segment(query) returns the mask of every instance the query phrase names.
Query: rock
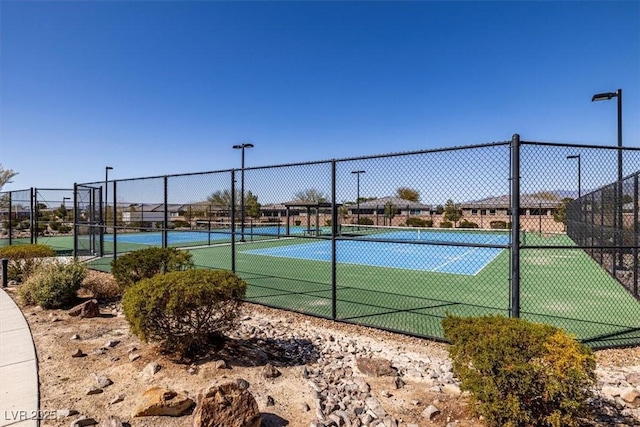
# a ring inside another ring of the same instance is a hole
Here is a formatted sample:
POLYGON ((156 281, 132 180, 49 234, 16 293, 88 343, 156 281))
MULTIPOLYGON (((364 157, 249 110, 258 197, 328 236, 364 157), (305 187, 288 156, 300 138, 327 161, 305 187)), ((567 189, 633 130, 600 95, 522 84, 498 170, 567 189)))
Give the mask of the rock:
POLYGON ((244 390, 249 388, 250 387, 250 383, 247 381, 241 378, 240 378, 236 380, 236 383, 239 389, 244 390))
POLYGON ((442 386, 442 392, 443 392, 450 395, 460 395, 461 393, 460 387, 454 384, 446 384, 442 386))
POLYGON ((99 423, 95 420, 95 419, 87 417, 82 417, 72 422, 70 426, 73 427, 81 427, 94 425, 99 423))
POLYGON ((145 367, 142 372, 143 374, 146 378, 150 378, 154 376, 161 368, 161 366, 156 362, 149 362, 145 367))
POLYGON ((267 396, 266 401, 266 406, 275 406, 275 401, 273 397, 271 396, 267 396))
POLYGON ((400 389, 400 388, 404 387, 405 383, 400 377, 396 377, 394 381, 394 386, 395 384, 396 389, 400 389))
POLYGON ((91 299, 68 310, 67 312, 70 316, 84 318, 91 318, 100 316, 98 301, 95 299, 91 299))
POLYGON ((132 353, 128 355, 130 361, 132 362, 140 358, 141 356, 141 355, 136 353, 132 353))
POLYGON ((99 424, 99 427, 123 427, 124 425, 122 421, 117 417, 112 415, 110 415, 99 424))
POLYGON ((112 399, 109 403, 111 405, 113 405, 121 402, 124 401, 125 397, 125 395, 123 394, 119 394, 119 395, 112 399))
POLYGON ((120 342, 119 340, 111 340, 107 342, 104 347, 107 348, 112 348, 117 346, 120 342))
POLYGON ((640 406, 640 391, 639 391, 633 387, 629 387, 622 390, 620 394, 621 399, 630 404, 634 406, 640 406))
POLYGON ((640 386, 640 373, 636 372, 635 372, 628 374, 626 377, 626 381, 630 384, 634 386, 640 386))
POLYGON ((56 416, 62 418, 71 417, 69 416, 77 415, 79 412, 77 410, 71 409, 61 409, 56 411, 56 416))
POLYGON ((246 387, 241 387, 239 381, 235 381, 217 386, 212 386, 207 389, 202 390, 198 395, 198 403, 194 412, 193 421, 193 427, 260 427, 262 421, 260 412, 256 401, 252 394, 248 391, 246 387))
POLYGON ((441 412, 440 411, 437 407, 433 405, 430 405, 422 411, 421 415, 425 418, 430 421, 437 415, 441 412))
POLYGON ((281 372, 271 364, 267 364, 263 367, 262 371, 262 375, 263 377, 268 379, 273 378, 275 378, 281 375, 281 372))
POLYGON ((132 415, 133 417, 152 416, 180 416, 190 409, 194 402, 186 395, 167 389, 159 387, 152 387, 143 393, 138 404, 134 410, 132 415))
POLYGON ((69 339, 74 340, 80 340, 80 336, 77 334, 75 334, 69 339))
POLYGON ((85 357, 86 355, 81 349, 77 349, 72 353, 71 357, 85 357))
POLYGON ((225 361, 223 360, 217 360, 213 362, 213 368, 216 369, 227 369, 227 365, 225 361))
POLYGON ((95 386, 91 386, 87 392, 86 391, 86 395, 93 395, 103 393, 104 390, 101 388, 95 386))
POLYGON ((105 376, 97 376, 95 377, 98 387, 103 388, 108 387, 108 386, 113 384, 113 381, 107 377, 105 376))
POLYGON ((390 361, 386 359, 378 358, 356 358, 356 365, 358 369, 362 374, 377 377, 384 376, 396 375, 396 371, 392 366, 390 361))

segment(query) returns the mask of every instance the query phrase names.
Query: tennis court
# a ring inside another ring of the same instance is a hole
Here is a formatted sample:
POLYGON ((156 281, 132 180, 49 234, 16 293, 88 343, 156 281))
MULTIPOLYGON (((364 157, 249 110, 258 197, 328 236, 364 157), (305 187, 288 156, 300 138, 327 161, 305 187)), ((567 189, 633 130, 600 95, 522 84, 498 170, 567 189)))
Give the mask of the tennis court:
MULTIPOLYGON (((390 268, 437 272, 456 274, 475 275, 500 254, 503 249, 481 247, 447 246, 443 247, 425 244, 416 244, 356 241, 339 241, 337 245, 337 262, 341 263, 390 268)), ((331 262, 332 256, 332 245, 330 241, 319 241, 294 245, 241 251, 246 254, 294 259, 302 259, 331 262)))
MULTIPOLYGON (((235 270, 248 284, 246 301, 332 318, 335 304, 336 319, 423 336, 442 337, 440 320, 448 313, 464 316, 495 314, 509 315, 510 299, 509 252, 502 245, 508 242, 509 232, 446 230, 383 230, 362 227, 358 230, 340 229, 341 235, 336 241, 336 264, 334 273, 332 262, 332 240, 325 236, 310 237, 304 227, 292 228, 290 236, 262 233, 245 234, 246 241, 241 243, 236 239, 235 270), (470 242, 467 247, 460 245, 461 240, 470 242)), ((584 251, 575 247, 573 241, 563 234, 545 237, 528 233, 520 238, 528 244, 521 249, 521 316, 526 319, 556 325, 569 331, 582 341, 596 347, 622 345, 640 341, 640 327, 637 323, 640 303, 584 251)), ((185 232, 170 231, 169 238, 173 245, 190 248, 196 267, 232 270, 232 247, 229 243, 231 233, 185 232), (196 247, 195 242, 210 234, 224 236, 209 246, 196 247)), ((161 232, 117 234, 119 252, 161 245, 161 232)), ((109 271, 110 256, 91 262, 94 268, 109 271)))

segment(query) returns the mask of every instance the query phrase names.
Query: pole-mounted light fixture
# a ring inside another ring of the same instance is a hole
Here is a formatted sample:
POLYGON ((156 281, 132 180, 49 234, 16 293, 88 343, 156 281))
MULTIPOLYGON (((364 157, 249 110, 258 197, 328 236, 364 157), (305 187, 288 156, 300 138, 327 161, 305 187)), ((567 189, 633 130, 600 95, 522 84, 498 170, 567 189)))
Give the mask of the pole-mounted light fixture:
MULTIPOLYGON (((616 221, 618 223, 613 226, 622 230, 623 224, 622 199, 623 193, 622 185, 623 178, 622 131, 622 89, 619 89, 615 92, 606 92, 593 95, 592 102, 595 101, 611 100, 613 97, 617 98, 617 136, 618 158, 617 195, 617 201, 615 209, 617 210, 616 221)), ((622 255, 618 254, 618 262, 619 268, 622 268, 622 255)), ((615 268, 615 253, 614 255, 614 270, 615 268)), ((615 243, 615 233, 614 235, 614 245, 615 243)))
MULTIPOLYGON (((245 221, 244 195, 244 180, 245 158, 245 148, 252 148, 255 146, 251 143, 242 143, 244 144, 235 145, 231 148, 236 149, 240 149, 242 153, 241 158, 241 212, 241 237, 240 241, 243 242, 245 241, 244 235, 245 221)), ((233 199, 235 197, 232 195, 233 199)))

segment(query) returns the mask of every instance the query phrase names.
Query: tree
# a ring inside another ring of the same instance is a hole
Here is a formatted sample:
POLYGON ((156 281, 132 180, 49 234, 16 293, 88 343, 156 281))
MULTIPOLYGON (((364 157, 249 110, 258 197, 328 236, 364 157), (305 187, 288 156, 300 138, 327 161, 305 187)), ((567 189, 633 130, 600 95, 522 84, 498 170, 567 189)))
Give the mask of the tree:
MULTIPOLYGON (((214 206, 230 210, 232 205, 233 199, 231 192, 231 190, 220 190, 215 192, 207 198, 207 201, 214 206)), ((240 199, 238 191, 236 191, 237 194, 236 201, 237 203, 240 199)))
POLYGON ((445 220, 449 221, 454 223, 454 226, 456 226, 458 221, 463 217, 462 212, 456 204, 450 199, 446 203, 444 209, 444 216, 445 220))
POLYGON ((384 217, 389 219, 389 225, 393 224, 392 223, 392 220, 396 214, 397 210, 396 206, 391 202, 389 200, 384 206, 384 217))
POLYGON ((397 194, 397 197, 414 202, 419 202, 420 197, 419 192, 418 190, 413 189, 406 187, 401 187, 396 190, 397 194))
POLYGON ((307 190, 302 190, 294 194, 294 198, 301 201, 307 202, 320 203, 324 203, 328 202, 328 198, 322 193, 315 189, 305 189, 307 190))
MULTIPOLYGON (((241 195, 241 191, 236 190, 235 198, 233 198, 230 190, 215 191, 207 200, 210 204, 230 211, 232 206, 232 203, 235 202, 236 210, 236 216, 241 217, 240 207, 241 195)), ((258 217, 260 213, 260 205, 258 202, 258 196, 254 195, 251 191, 247 191, 244 198, 245 216, 258 217)))
POLYGON ((553 216, 555 222, 562 223, 566 229, 567 219, 567 205, 574 199, 566 197, 559 203, 553 216))
POLYGON ((444 206, 440 205, 437 205, 435 209, 435 213, 438 215, 440 215, 444 213, 444 206))
POLYGON ((246 217, 247 216, 255 218, 258 218, 260 214, 260 209, 261 205, 258 202, 258 197, 254 195, 251 191, 248 191, 245 197, 244 205, 246 217))
POLYGON ((4 185, 10 183, 12 178, 18 174, 18 173, 10 169, 4 169, 1 163, 0 164, 0 191, 4 185))

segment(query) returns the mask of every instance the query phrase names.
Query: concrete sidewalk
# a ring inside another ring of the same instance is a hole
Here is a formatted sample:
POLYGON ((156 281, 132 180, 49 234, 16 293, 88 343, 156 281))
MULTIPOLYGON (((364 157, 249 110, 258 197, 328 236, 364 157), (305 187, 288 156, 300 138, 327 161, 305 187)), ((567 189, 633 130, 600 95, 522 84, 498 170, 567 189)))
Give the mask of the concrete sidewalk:
POLYGON ((34 345, 29 327, 21 311, 4 289, 0 289, 0 427, 9 426, 24 427, 39 426, 39 398, 38 367, 34 345))

